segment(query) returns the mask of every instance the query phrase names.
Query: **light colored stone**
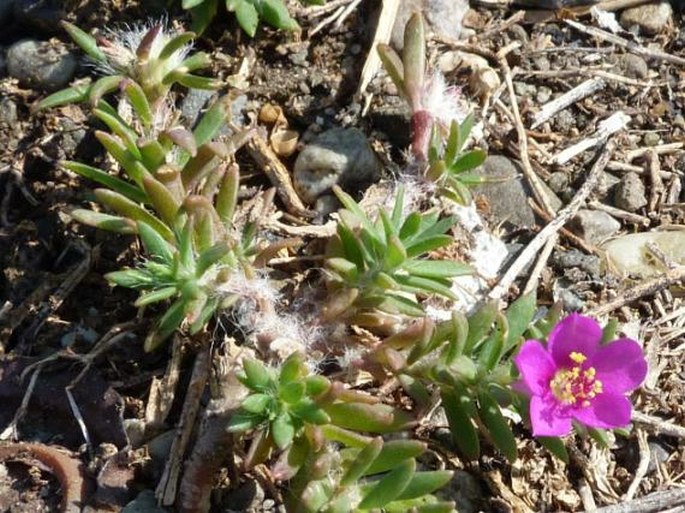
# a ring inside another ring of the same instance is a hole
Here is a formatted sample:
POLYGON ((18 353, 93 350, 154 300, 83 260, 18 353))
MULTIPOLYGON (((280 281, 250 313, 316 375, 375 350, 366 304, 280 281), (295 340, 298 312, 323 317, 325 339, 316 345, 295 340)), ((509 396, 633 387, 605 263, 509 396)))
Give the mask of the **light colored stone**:
POLYGON ((462 21, 469 8, 469 0, 402 0, 394 23, 391 39, 392 45, 398 49, 403 48, 404 28, 413 12, 422 12, 427 23, 427 29, 435 35, 456 39, 460 36, 462 29, 462 21))
POLYGON ((620 23, 624 28, 629 29, 633 26, 639 27, 641 34, 651 36, 659 34, 673 24, 673 10, 669 1, 661 1, 642 5, 624 10, 620 17, 620 23))
POLYGON ((583 236, 587 241, 593 244, 599 244, 615 233, 621 228, 621 224, 606 212, 594 210, 581 209, 572 220, 577 225, 583 236))

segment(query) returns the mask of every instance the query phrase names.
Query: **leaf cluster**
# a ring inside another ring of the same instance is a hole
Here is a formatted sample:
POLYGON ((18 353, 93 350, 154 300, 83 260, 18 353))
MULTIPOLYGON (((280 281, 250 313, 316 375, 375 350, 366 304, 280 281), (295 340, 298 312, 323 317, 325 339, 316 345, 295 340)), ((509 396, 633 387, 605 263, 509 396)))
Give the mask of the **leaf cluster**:
MULTIPOLYGON (((237 21, 241 28, 251 37, 255 36, 260 20, 277 29, 288 31, 296 31, 300 28, 296 21, 292 18, 283 0, 225 0, 226 11, 234 13, 237 21)), ((219 0, 182 0, 183 9, 190 10, 193 17, 193 28, 201 34, 215 17, 218 9, 219 0)), ((323 5, 325 0, 300 0, 304 5, 323 5)))
MULTIPOLYGON (((471 273, 471 268, 461 262, 424 258, 432 251, 448 246, 454 239, 446 233, 456 221, 453 217, 440 218, 437 212, 404 214, 404 191, 399 189, 391 214, 380 208, 375 222, 370 219, 353 199, 339 188, 335 188, 334 192, 345 208, 339 211, 340 220, 337 225, 337 236, 329 244, 326 267, 331 295, 326 307, 326 317, 332 318, 377 310, 388 313, 415 316, 420 316, 424 313, 416 295, 436 294, 451 299, 457 299, 451 288, 454 277, 471 273)), ((362 320, 358 314, 354 321, 361 324, 362 320)))

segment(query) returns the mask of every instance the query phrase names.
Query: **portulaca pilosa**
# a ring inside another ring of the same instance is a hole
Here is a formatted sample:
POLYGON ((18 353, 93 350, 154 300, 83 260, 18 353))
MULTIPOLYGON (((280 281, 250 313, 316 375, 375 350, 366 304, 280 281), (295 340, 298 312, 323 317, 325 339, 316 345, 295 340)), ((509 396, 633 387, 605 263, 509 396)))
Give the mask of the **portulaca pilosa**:
POLYGON ((628 338, 621 338, 602 345, 602 329, 594 319, 578 314, 573 314, 560 321, 551 331, 546 345, 536 340, 526 340, 514 360, 521 377, 515 388, 530 396, 530 418, 534 436, 565 436, 571 431, 573 420, 590 427, 610 429, 627 426, 631 419, 632 405, 626 394, 638 388, 646 377, 647 365, 642 348, 636 341, 628 338))

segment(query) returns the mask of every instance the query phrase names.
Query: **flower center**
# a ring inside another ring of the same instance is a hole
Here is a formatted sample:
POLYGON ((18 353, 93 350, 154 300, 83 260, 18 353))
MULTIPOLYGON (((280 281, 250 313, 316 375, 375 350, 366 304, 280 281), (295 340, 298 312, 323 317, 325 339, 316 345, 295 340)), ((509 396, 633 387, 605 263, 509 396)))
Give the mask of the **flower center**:
POLYGON ((565 405, 574 405, 578 403, 584 407, 590 406, 590 400, 594 398, 603 391, 602 382, 596 379, 596 371, 594 367, 583 368, 582 365, 587 358, 584 354, 576 352, 571 352, 570 357, 577 365, 570 368, 560 369, 556 372, 550 383, 551 390, 556 399, 565 405))

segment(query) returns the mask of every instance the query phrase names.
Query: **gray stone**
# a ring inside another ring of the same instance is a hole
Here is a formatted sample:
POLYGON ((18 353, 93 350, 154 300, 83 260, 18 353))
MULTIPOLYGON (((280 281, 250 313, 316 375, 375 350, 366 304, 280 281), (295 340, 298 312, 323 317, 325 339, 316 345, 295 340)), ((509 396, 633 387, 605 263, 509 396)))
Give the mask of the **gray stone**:
POLYGON ((650 473, 656 471, 659 465, 666 462, 670 456, 670 452, 659 443, 650 441, 648 443, 650 454, 650 460, 647 472, 650 473))
POLYGON ((0 100, 0 125, 9 126, 17 122, 18 118, 17 113, 17 105, 10 97, 5 97, 0 100))
POLYGON ((541 86, 537 89, 536 98, 537 103, 542 104, 547 103, 551 99, 552 95, 552 91, 549 87, 545 86, 541 86))
POLYGON ((568 109, 564 109, 557 114, 553 119, 553 124, 556 131, 563 133, 568 133, 572 128, 576 126, 576 120, 572 112, 568 109))
POLYGON ((594 210, 581 209, 573 219, 573 223, 577 226, 583 237, 589 242, 593 244, 598 244, 615 233, 621 228, 621 224, 606 212, 594 210))
POLYGON ((125 506, 121 511, 121 513, 167 513, 168 510, 157 505, 157 501, 154 492, 151 490, 143 490, 136 498, 125 506))
POLYGON ((655 132, 646 132, 643 136, 643 142, 645 146, 653 147, 659 144, 660 140, 659 134, 655 132))
POLYGON ((560 171, 558 171, 551 174, 548 183, 549 187, 557 194, 561 192, 567 188, 569 184, 569 179, 567 174, 560 171))
POLYGON ((649 72, 649 67, 643 58, 637 55, 629 53, 626 53, 619 56, 618 61, 618 67, 622 74, 630 78, 639 79, 643 79, 647 77, 649 72))
POLYGON ((552 260, 553 264, 562 269, 578 268, 592 276, 595 279, 599 277, 600 273, 600 258, 594 255, 587 255, 573 248, 569 250, 561 252, 556 252, 552 260))
POLYGON ((456 505, 456 510, 462 513, 475 513, 483 510, 484 495, 483 490, 477 478, 469 472, 462 470, 456 469, 450 482, 436 492, 436 496, 443 500, 454 501, 456 505))
POLYGON ((54 91, 66 86, 71 80, 77 68, 77 59, 59 42, 43 42, 29 39, 25 39, 13 44, 9 49, 7 55, 7 67, 10 75, 18 80, 23 86, 46 91, 54 91))
MULTIPOLYGON (((491 179, 491 183, 486 183, 474 188, 474 193, 485 196, 488 200, 491 216, 495 223, 507 223, 518 229, 530 228, 535 225, 535 215, 528 203, 528 198, 532 196, 532 192, 524 178, 519 166, 505 156, 497 155, 490 155, 476 172, 484 177, 491 179)), ((553 208, 557 209, 561 206, 561 202, 551 190, 547 190, 553 208)))
POLYGON ((296 191, 305 202, 310 203, 315 202, 316 198, 328 191, 336 184, 347 190, 355 190, 369 184, 380 174, 380 164, 365 135, 359 130, 355 128, 333 128, 320 134, 299 153, 294 166, 293 180, 296 191))
POLYGON ((531 97, 535 95, 537 89, 535 85, 524 82, 518 81, 514 81, 513 84, 515 92, 517 96, 526 97, 531 97))
POLYGON ((624 28, 628 29, 634 26, 638 27, 641 34, 652 36, 660 33, 673 24, 673 10, 669 1, 663 1, 642 5, 624 10, 620 17, 620 23, 624 28))
POLYGON ((574 283, 565 278, 560 278, 553 281, 552 289, 553 299, 555 303, 560 302, 564 311, 573 312, 581 310, 586 302, 573 290, 574 283))
POLYGON ((636 173, 626 173, 617 185, 614 192, 614 202, 615 206, 630 212, 634 212, 647 205, 647 201, 644 183, 640 176, 636 173))
POLYGON ((402 0, 395 19, 391 37, 391 44, 398 49, 403 49, 404 29, 412 13, 417 11, 422 12, 428 26, 427 29, 435 35, 458 39, 462 29, 462 21, 469 8, 469 0, 402 0))
MULTIPOLYGON (((180 106, 181 118, 187 126, 194 127, 198 122, 206 111, 218 97, 216 91, 195 89, 189 89, 182 101, 180 106)), ((247 95, 240 95, 231 102, 231 121, 238 126, 244 126, 243 114, 247 103, 247 95)), ((226 125, 220 130, 219 135, 231 135, 232 132, 226 125)))
POLYGON ((596 191, 598 197, 602 198, 608 195, 613 193, 617 184, 620 183, 620 179, 614 175, 608 172, 603 172, 598 183, 596 191))

